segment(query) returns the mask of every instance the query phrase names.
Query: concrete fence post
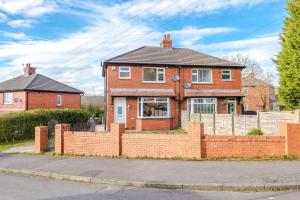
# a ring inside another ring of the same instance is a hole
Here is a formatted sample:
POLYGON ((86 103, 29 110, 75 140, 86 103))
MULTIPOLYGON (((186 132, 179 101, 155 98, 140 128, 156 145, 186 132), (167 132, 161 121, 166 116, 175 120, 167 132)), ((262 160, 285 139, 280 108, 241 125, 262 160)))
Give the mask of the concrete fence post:
POLYGON ((48 127, 46 126, 43 126, 39 127, 35 127, 35 151, 36 153, 40 153, 48 150, 48 127))
POLYGON ((213 133, 215 136, 216 132, 216 117, 214 112, 213 114, 213 133))
POLYGON ((257 111, 257 128, 260 129, 261 127, 261 126, 260 119, 261 121, 260 116, 260 111, 257 111))
POLYGON ((64 153, 64 133, 65 131, 69 131, 70 129, 70 125, 68 124, 57 124, 55 127, 55 153, 60 154, 64 153))
POLYGON ((231 119, 232 131, 232 135, 235 135, 235 125, 234 118, 234 114, 231 114, 231 119))
POLYGON ((300 123, 300 109, 298 110, 296 110, 296 123, 300 123))

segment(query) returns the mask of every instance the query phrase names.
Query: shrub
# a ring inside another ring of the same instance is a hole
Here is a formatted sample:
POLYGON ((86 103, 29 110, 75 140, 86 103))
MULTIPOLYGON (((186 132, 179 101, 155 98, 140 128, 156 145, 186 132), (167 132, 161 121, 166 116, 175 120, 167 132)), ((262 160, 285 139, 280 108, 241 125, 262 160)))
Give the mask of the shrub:
POLYGON ((263 133, 261 129, 257 128, 254 128, 250 130, 247 135, 263 135, 263 133))
POLYGON ((100 118, 102 118, 104 115, 104 110, 102 109, 98 106, 95 106, 90 104, 88 105, 83 105, 82 104, 81 109, 90 113, 95 117, 100 118))
POLYGON ((50 120, 54 120, 60 123, 75 123, 86 122, 92 115, 88 112, 83 110, 69 109, 64 109, 58 110, 51 109, 47 110, 40 110, 26 111, 15 113, 11 113, 0 116, 0 142, 6 142, 18 140, 30 139, 34 138, 34 130, 36 126, 43 126, 47 125, 50 120))

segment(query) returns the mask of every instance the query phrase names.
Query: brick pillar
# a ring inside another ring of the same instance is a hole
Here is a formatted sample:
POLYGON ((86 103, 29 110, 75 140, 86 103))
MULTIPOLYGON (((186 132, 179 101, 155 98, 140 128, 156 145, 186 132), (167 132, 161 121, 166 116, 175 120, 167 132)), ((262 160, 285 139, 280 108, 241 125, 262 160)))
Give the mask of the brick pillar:
POLYGON ((68 124, 57 124, 55 127, 55 153, 62 154, 60 153, 64 153, 64 142, 63 137, 64 131, 69 131, 70 129, 70 125, 68 124))
POLYGON ((40 153, 48 150, 48 127, 46 126, 43 126, 39 127, 35 127, 35 151, 36 153, 40 153))
POLYGON ((286 155, 300 157, 300 124, 286 123, 279 125, 279 131, 280 135, 285 136, 286 140, 285 149, 285 153, 286 155))
POLYGON ((204 127, 203 123, 190 123, 188 127, 188 153, 187 157, 192 158, 198 158, 198 159, 202 158, 201 143, 202 138, 204 134, 204 127))
POLYGON ((112 148, 114 153, 112 153, 116 156, 121 156, 122 154, 122 136, 125 132, 125 124, 119 124, 111 123, 111 132, 114 136, 113 135, 112 148))

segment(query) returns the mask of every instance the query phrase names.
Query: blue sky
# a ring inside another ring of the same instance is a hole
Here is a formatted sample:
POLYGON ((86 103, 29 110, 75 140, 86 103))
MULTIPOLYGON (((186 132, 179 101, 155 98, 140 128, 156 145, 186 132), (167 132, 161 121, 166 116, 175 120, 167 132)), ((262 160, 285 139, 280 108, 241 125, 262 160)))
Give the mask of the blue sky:
POLYGON ((103 82, 100 63, 106 59, 141 46, 158 46, 164 33, 170 33, 173 40, 174 47, 188 47, 206 53, 221 57, 240 53, 255 59, 265 71, 276 71, 272 60, 280 49, 278 37, 282 29, 282 22, 286 13, 284 0, 153 0, 80 0, 0 0, 0 82, 23 73, 22 68, 22 63, 29 63, 38 68, 37 72, 83 90, 88 94, 103 94, 103 82))

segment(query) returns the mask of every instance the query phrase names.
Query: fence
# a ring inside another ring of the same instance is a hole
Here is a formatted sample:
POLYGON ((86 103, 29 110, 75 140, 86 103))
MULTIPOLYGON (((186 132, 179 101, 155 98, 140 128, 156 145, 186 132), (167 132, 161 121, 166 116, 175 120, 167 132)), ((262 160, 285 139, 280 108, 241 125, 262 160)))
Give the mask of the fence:
POLYGON ((200 121, 204 123, 205 134, 210 135, 246 135, 251 129, 255 128, 259 128, 267 135, 279 135, 279 123, 300 123, 300 113, 298 109, 297 111, 281 112, 260 112, 256 115, 243 115, 221 114, 209 114, 189 113, 185 111, 182 112, 181 121, 181 125, 185 130, 190 122, 200 123, 200 121))

